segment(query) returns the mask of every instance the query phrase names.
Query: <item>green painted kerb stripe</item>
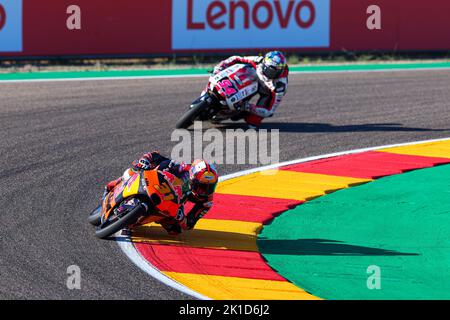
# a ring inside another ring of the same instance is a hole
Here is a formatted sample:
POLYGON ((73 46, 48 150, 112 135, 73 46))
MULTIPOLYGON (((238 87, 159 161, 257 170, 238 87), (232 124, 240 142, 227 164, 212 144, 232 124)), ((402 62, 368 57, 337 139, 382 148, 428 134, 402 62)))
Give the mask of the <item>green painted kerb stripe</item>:
POLYGON ((297 72, 319 72, 342 71, 357 71, 362 70, 362 71, 385 70, 397 70, 420 69, 431 69, 450 68, 450 62, 439 62, 434 63, 408 63, 388 64, 384 63, 376 64, 353 64, 345 65, 323 66, 313 66, 295 67, 291 68, 292 71, 297 72))
POLYGON ((258 239, 258 244, 260 251, 271 267, 290 281, 314 295, 327 299, 450 299, 450 164, 392 176, 380 179, 361 186, 345 189, 309 202, 283 214, 263 229, 258 239))
MULTIPOLYGON (((0 81, 15 80, 41 80, 64 79, 91 78, 123 78, 132 77, 175 76, 207 75, 207 68, 199 68, 195 69, 173 69, 151 70, 117 70, 103 71, 55 72, 40 72, 18 73, 8 73, 0 74, 0 81)), ((358 71, 393 70, 433 69, 450 68, 450 62, 437 62, 435 63, 410 63, 388 64, 384 63, 378 64, 361 64, 309 66, 303 66, 293 67, 289 70, 293 72, 327 72, 358 71)))
POLYGON ((120 70, 100 71, 96 71, 60 72, 41 72, 19 73, 12 73, 0 74, 0 80, 28 80, 51 79, 66 79, 89 78, 116 78, 139 77, 164 76, 176 76, 203 75, 201 74, 207 75, 207 69, 173 69, 169 70, 130 70, 124 71, 120 70))

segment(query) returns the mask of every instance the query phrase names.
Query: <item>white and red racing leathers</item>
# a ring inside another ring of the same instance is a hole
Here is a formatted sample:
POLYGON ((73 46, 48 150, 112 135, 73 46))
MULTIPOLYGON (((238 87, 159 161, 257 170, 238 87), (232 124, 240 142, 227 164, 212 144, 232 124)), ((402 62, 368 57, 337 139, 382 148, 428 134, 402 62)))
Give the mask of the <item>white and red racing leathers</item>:
POLYGON ((262 71, 262 63, 265 57, 255 56, 247 56, 243 57, 237 56, 233 56, 228 59, 223 61, 215 68, 214 73, 216 73, 238 63, 249 64, 253 66, 257 70, 257 74, 259 78, 259 88, 258 92, 260 97, 256 104, 248 103, 245 109, 248 113, 245 119, 247 123, 253 126, 259 126, 264 118, 271 117, 275 112, 281 103, 283 98, 287 91, 288 83, 289 68, 287 66, 279 78, 273 80, 266 77, 262 71))

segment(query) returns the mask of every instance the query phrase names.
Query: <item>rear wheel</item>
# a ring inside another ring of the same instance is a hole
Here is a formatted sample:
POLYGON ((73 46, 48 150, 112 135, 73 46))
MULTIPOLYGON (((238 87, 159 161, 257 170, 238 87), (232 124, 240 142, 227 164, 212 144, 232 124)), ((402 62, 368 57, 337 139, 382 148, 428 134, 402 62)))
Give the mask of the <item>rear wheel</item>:
POLYGON ((107 220, 100 225, 95 232, 95 235, 99 238, 103 239, 108 237, 128 226, 137 222, 138 219, 147 212, 147 207, 148 206, 136 199, 130 199, 132 200, 126 200, 120 205, 111 213, 107 220), (119 208, 123 208, 123 211, 119 212, 119 208), (129 204, 130 201, 134 201, 134 204, 129 204))
POLYGON ((198 117, 208 109, 209 105, 209 104, 206 100, 202 100, 195 104, 180 118, 176 124, 176 128, 179 129, 186 129, 190 127, 198 117))

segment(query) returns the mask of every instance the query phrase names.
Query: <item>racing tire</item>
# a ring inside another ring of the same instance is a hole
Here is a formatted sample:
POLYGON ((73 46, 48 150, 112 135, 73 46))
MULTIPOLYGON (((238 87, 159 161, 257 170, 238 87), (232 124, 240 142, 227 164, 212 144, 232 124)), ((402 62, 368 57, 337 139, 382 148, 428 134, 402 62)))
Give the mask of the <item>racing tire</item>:
POLYGON ((95 226, 99 226, 101 223, 101 211, 102 207, 100 204, 98 207, 91 212, 88 218, 88 222, 92 225, 95 226))
POLYGON ((124 216, 120 218, 114 222, 104 227, 105 228, 98 227, 95 233, 96 237, 101 238, 99 239, 104 239, 110 236, 131 224, 134 224, 139 218, 146 213, 148 207, 141 203, 133 209, 124 216))
POLYGON ((201 113, 205 111, 209 107, 209 103, 207 101, 203 100, 196 104, 191 107, 189 111, 188 111, 180 118, 176 124, 176 129, 187 129, 191 126, 201 113))

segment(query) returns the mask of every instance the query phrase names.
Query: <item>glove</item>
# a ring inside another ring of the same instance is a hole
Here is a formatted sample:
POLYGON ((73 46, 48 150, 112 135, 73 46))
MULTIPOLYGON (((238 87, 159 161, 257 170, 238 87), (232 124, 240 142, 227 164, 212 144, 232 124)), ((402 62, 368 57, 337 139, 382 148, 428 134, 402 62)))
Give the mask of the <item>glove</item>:
POLYGON ((138 161, 133 163, 133 167, 136 169, 145 170, 150 170, 155 168, 156 166, 156 161, 160 156, 159 152, 155 151, 153 152, 144 154, 138 161))

